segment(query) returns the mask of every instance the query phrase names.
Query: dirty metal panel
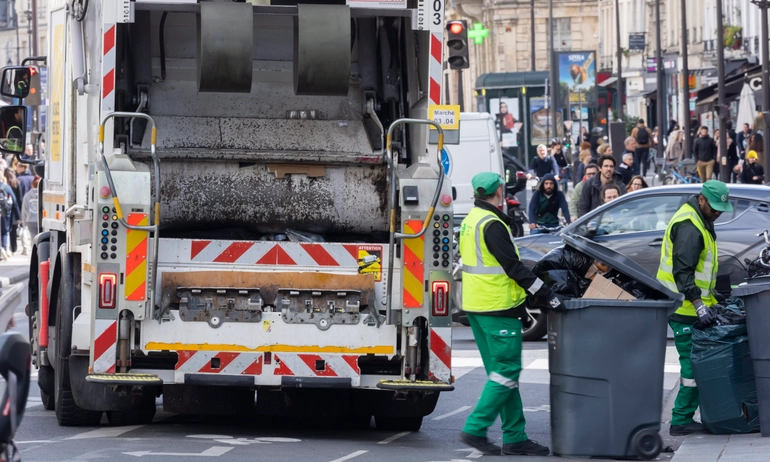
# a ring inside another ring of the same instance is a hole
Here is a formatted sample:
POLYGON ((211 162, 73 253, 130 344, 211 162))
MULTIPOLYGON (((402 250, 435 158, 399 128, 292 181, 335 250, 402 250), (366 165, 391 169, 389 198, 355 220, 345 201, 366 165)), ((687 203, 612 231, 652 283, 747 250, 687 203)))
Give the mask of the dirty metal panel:
POLYGON ((186 162, 164 161, 162 169, 161 183, 163 202, 161 221, 163 229, 176 229, 187 230, 236 227, 263 233, 283 233, 288 228, 318 233, 369 233, 387 230, 387 170, 382 166, 326 167, 324 177, 309 178, 306 174, 292 174, 279 178, 263 164, 243 165, 232 162, 186 162))

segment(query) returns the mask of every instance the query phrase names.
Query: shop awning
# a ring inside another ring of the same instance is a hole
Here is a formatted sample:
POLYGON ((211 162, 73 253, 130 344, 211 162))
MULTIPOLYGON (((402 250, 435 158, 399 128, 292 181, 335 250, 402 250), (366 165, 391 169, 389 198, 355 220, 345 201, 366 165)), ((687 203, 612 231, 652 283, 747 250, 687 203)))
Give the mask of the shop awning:
POLYGON ((597 85, 599 86, 604 87, 605 87, 609 86, 613 84, 617 81, 617 76, 612 76, 597 85))
POLYGON ((475 90, 488 89, 505 89, 519 87, 545 86, 546 81, 549 77, 549 71, 535 71, 537 72, 497 73, 489 73, 483 74, 476 79, 475 90))

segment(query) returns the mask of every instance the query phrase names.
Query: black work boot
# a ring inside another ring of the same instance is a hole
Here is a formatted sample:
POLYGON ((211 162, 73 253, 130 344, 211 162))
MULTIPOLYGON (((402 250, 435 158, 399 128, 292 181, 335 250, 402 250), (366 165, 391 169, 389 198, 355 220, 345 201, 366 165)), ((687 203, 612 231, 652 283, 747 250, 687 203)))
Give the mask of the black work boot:
POLYGON ((539 444, 535 441, 531 440, 527 440, 519 443, 511 443, 503 444, 502 449, 502 453, 506 455, 522 455, 545 456, 549 455, 550 451, 548 447, 539 444))
POLYGON ((704 432, 704 428, 702 424, 698 422, 694 422, 684 425, 671 425, 670 427, 669 434, 672 436, 683 436, 688 435, 694 433, 699 433, 704 432))
POLYGON ((467 445, 472 447, 486 455, 500 455, 502 451, 500 447, 492 443, 485 437, 480 437, 461 432, 459 436, 459 441, 467 445))

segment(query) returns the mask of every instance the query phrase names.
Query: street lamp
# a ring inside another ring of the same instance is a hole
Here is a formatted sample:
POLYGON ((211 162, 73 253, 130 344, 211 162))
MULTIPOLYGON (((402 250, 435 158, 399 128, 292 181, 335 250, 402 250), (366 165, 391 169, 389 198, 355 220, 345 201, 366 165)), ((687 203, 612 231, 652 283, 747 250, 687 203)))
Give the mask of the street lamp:
MULTIPOLYGON (((752 0, 752 3, 759 7, 761 15, 761 39, 762 47, 761 54, 762 76, 763 101, 762 108, 764 112, 770 111, 770 54, 768 51, 768 9, 770 6, 770 0, 752 0)), ((770 122, 769 117, 763 117, 765 125, 763 135, 763 149, 764 167, 765 171, 770 171, 770 130, 768 130, 770 122)), ((759 127, 754 127, 755 131, 759 130, 759 127)))
MULTIPOLYGON (((727 160, 727 142, 726 123, 729 112, 726 102, 725 73, 724 70, 724 30, 723 19, 722 0, 716 0, 717 20, 717 37, 716 41, 718 78, 718 98, 717 115, 719 119, 719 128, 720 132, 719 147, 719 151, 722 157, 720 161, 720 179, 726 183, 730 183, 730 172, 727 160)), ((710 180, 710 178, 700 179, 704 182, 710 180)))

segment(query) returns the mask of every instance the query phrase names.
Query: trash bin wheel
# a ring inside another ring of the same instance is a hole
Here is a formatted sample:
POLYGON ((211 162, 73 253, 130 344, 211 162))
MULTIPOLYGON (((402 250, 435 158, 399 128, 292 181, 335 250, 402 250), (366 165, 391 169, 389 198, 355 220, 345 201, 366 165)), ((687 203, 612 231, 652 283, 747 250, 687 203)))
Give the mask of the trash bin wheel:
POLYGON ((662 452, 662 440, 657 430, 649 429, 649 428, 638 431, 633 437, 631 444, 632 449, 635 455, 641 459, 646 460, 651 460, 657 457, 662 452))

